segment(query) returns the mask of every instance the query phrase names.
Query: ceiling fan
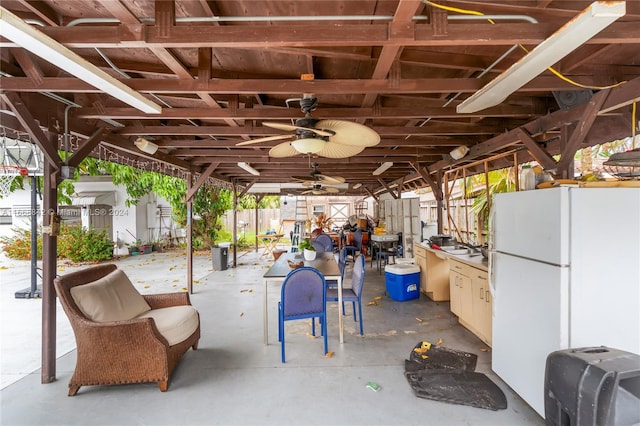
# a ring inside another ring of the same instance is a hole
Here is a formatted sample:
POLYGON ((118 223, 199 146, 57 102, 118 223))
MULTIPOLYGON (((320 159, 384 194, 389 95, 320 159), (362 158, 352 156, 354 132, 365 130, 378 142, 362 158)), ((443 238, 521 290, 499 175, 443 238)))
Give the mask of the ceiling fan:
POLYGON ((315 183, 311 189, 302 192, 301 194, 303 195, 310 194, 317 195, 321 195, 331 193, 338 193, 340 189, 333 187, 326 187, 321 184, 317 183, 315 183))
POLYGON ((318 169, 318 163, 311 163, 312 169, 308 176, 292 176, 293 180, 300 182, 305 186, 312 186, 315 184, 336 185, 341 184, 345 182, 345 178, 338 176, 330 176, 322 174, 318 169))
POLYGON ((263 125, 269 127, 294 133, 272 136, 241 142, 235 145, 241 146, 282 139, 290 139, 271 148, 268 155, 275 158, 291 157, 300 154, 312 154, 329 158, 347 158, 362 152, 364 148, 377 145, 380 141, 380 137, 377 132, 366 126, 353 122, 338 120, 320 120, 312 117, 310 112, 317 108, 318 101, 314 94, 304 94, 300 102, 301 110, 305 113, 305 117, 296 120, 296 125, 270 122, 264 122, 263 125))

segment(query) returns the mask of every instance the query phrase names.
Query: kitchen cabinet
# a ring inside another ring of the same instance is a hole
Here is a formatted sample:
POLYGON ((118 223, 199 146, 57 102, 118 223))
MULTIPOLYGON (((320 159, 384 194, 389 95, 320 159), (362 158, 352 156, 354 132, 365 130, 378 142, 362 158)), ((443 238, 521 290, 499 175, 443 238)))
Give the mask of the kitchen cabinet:
POLYGON ((488 345, 491 346, 491 332, 492 302, 488 284, 487 272, 454 259, 450 257, 450 309, 458 318, 461 325, 468 329, 488 345))
POLYGON ((420 283, 420 288, 421 292, 434 301, 445 301, 450 300, 450 290, 449 263, 447 258, 440 253, 436 253, 422 244, 415 243, 414 248, 415 263, 421 268, 420 283))
POLYGON ((470 272, 470 267, 463 263, 450 259, 450 283, 451 311, 458 316, 461 322, 469 323, 472 322, 472 290, 470 272))
POLYGON ((491 347, 492 305, 491 294, 489 288, 487 272, 471 268, 472 306, 472 322, 476 335, 487 344, 491 347))

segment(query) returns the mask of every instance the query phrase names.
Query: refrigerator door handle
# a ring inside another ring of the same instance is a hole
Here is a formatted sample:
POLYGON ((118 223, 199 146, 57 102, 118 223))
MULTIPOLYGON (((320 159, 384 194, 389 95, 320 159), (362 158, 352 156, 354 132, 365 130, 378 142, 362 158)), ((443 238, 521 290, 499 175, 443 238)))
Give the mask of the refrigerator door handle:
POLYGON ((496 299, 495 298, 496 292, 495 286, 495 282, 493 278, 494 274, 494 266, 495 262, 494 260, 495 252, 489 250, 488 255, 488 278, 489 288, 492 298, 496 299))

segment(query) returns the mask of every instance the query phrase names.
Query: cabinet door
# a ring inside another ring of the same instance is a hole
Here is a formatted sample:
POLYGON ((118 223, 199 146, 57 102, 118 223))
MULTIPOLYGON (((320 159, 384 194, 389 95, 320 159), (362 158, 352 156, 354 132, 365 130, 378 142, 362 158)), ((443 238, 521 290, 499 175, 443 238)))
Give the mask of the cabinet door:
POLYGON ((472 294, 473 304, 472 308, 473 314, 473 325, 482 340, 488 343, 491 341, 491 313, 490 292, 488 286, 488 282, 487 273, 480 270, 474 269, 472 276, 472 294))
POLYGON ((450 271, 450 309, 453 314, 460 316, 460 296, 461 292, 460 290, 459 283, 461 276, 460 274, 454 271, 450 271))
POLYGON ((471 323, 473 320, 473 308, 472 285, 472 281, 470 277, 465 275, 460 275, 458 283, 459 283, 460 299, 460 311, 459 318, 467 323, 471 323))

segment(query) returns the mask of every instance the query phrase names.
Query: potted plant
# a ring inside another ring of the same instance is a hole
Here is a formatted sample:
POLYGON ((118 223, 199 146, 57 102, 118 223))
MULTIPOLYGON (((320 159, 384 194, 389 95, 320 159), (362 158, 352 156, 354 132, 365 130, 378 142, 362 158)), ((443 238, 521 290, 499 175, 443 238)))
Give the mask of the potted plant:
POLYGON ((314 246, 312 244, 310 238, 305 238, 305 239, 301 241, 298 247, 301 252, 303 252, 305 260, 310 261, 315 259, 316 257, 316 250, 314 246))

